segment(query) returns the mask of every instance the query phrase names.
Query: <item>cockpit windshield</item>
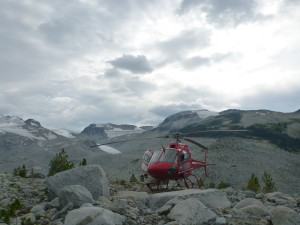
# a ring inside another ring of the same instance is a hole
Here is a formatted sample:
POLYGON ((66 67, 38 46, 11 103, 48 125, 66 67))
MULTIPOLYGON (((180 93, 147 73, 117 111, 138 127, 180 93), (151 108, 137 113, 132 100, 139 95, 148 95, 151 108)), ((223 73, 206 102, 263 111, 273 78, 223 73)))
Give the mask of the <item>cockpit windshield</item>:
POLYGON ((149 163, 149 164, 155 162, 157 162, 162 152, 162 150, 158 150, 154 152, 149 163))
POLYGON ((177 157, 177 151, 173 150, 159 150, 154 152, 149 163, 155 162, 158 161, 163 162, 167 162, 174 163, 176 161, 177 157))
POLYGON ((162 155, 159 160, 159 161, 164 162, 168 162, 173 163, 177 158, 177 151, 173 150, 164 150, 162 155))

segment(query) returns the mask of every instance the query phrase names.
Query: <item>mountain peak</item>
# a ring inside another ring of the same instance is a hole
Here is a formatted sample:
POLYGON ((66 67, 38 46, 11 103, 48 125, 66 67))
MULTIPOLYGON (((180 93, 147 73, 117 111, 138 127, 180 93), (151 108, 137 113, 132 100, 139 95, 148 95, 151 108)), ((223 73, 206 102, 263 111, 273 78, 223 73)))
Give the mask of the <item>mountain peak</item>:
POLYGON ((33 119, 27 119, 25 122, 26 125, 33 126, 41 127, 41 126, 40 122, 37 121, 33 119))

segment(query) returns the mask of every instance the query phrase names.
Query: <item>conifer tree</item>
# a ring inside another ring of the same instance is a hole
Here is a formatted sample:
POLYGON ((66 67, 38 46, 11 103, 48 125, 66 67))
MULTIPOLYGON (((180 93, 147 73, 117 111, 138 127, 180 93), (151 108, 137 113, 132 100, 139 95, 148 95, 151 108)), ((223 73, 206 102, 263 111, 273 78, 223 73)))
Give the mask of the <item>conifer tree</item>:
POLYGON ((250 190, 256 192, 258 192, 260 190, 260 186, 257 176, 253 173, 252 172, 251 177, 248 181, 247 186, 246 185, 245 189, 250 190))
POLYGON ((263 183, 264 181, 264 186, 262 190, 265 193, 270 193, 275 191, 276 190, 275 185, 275 181, 274 183, 270 175, 271 174, 269 174, 265 171, 262 177, 263 183))
POLYGON ((57 173, 70 169, 74 168, 74 164, 72 162, 68 161, 68 156, 63 147, 60 152, 56 154, 54 158, 50 161, 50 166, 48 174, 48 176, 51 176, 57 173))

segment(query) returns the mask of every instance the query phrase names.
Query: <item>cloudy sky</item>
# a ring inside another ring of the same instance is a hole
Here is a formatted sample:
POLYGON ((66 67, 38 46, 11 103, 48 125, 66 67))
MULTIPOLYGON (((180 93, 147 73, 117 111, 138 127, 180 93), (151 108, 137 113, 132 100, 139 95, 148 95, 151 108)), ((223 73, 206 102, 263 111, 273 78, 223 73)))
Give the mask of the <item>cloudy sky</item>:
POLYGON ((201 109, 220 111, 231 108, 242 109, 267 109, 284 112, 292 112, 300 109, 300 0, 110 0, 0 0, 0 114, 37 119, 43 126, 80 130, 91 123, 103 123, 110 122, 118 124, 125 123, 141 125, 158 124, 166 117, 179 111, 201 109))

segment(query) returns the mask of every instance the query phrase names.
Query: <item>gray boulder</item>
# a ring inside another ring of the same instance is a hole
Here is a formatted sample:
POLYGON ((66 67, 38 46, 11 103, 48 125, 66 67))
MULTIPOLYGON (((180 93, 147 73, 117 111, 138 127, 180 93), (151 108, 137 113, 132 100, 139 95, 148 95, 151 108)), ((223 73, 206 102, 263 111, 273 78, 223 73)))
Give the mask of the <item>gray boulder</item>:
POLYGON ((272 224, 275 225, 299 225, 300 223, 300 215, 298 214, 293 210, 287 207, 283 206, 278 206, 271 212, 271 216, 272 224))
POLYGON ((185 200, 181 201, 175 205, 167 216, 169 219, 179 221, 181 225, 189 224, 187 225, 198 224, 203 224, 204 222, 208 222, 215 219, 217 215, 209 209, 201 202, 198 199, 194 198, 190 198, 185 200))
POLYGON ((258 217, 264 217, 268 215, 269 215, 267 208, 264 205, 261 201, 253 198, 246 198, 238 202, 234 207, 235 209, 239 209, 244 212, 250 215, 258 217))
POLYGON ((267 210, 264 206, 250 205, 251 206, 247 206, 243 208, 241 208, 242 211, 248 214, 253 216, 260 217, 264 218, 264 217, 269 215, 268 211, 267 210))
POLYGON ((81 207, 83 208, 76 209, 69 212, 66 216, 64 223, 66 225, 83 225, 81 224, 90 225, 120 225, 125 221, 125 217, 120 215, 116 213, 114 213, 106 209, 98 207, 81 207))
POLYGON ((90 192, 84 187, 80 185, 70 185, 72 186, 67 186, 62 188, 59 192, 58 199, 59 197, 60 206, 64 206, 68 204, 66 203, 72 202, 74 207, 80 207, 82 204, 87 203, 91 203, 94 201, 92 196, 90 192))
POLYGON ((252 198, 246 198, 242 200, 235 205, 234 208, 239 209, 241 209, 248 206, 254 205, 262 207, 264 207, 263 203, 259 200, 252 198))
POLYGON ((75 185, 80 185, 86 187, 92 195, 95 200, 100 196, 109 197, 109 190, 108 181, 104 172, 100 165, 86 165, 88 166, 83 166, 72 169, 58 173, 53 176, 47 178, 46 183, 50 191, 56 196, 58 196, 60 189, 66 186, 75 185))
POLYGON ((155 210, 160 208, 169 201, 174 198, 179 198, 182 200, 190 198, 196 198, 208 207, 211 208, 227 208, 231 206, 231 202, 228 200, 227 195, 226 193, 220 190, 214 189, 207 189, 203 190, 197 189, 185 189, 187 190, 169 192, 161 193, 154 194, 149 196, 148 200, 148 204, 150 208, 155 210))

